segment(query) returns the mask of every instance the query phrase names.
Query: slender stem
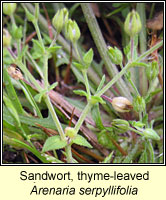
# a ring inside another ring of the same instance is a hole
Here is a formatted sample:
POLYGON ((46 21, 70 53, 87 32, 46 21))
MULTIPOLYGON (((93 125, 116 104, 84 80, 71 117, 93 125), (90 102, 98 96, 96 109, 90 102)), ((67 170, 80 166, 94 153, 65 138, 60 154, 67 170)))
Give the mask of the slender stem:
POLYGON ((67 145, 65 149, 66 153, 67 163, 73 163, 72 153, 71 149, 71 145, 69 145, 71 144, 67 145))
POLYGON ((125 74, 127 69, 130 67, 131 63, 129 63, 114 77, 109 83, 108 82, 106 86, 105 84, 105 87, 100 90, 95 96, 98 96, 99 97, 107 91, 120 77, 125 74))
POLYGON ((56 32, 55 36, 50 45, 49 48, 53 46, 55 44, 59 34, 59 32, 56 32))
MULTIPOLYGON (((127 79, 134 90, 135 90, 136 94, 140 96, 140 95, 137 88, 134 83, 130 77, 126 77, 128 76, 125 74, 124 74, 126 79, 127 79)), ((120 65, 121 69, 123 69, 123 64, 120 65)))
POLYGON ((44 52, 45 50, 45 48, 42 37, 41 36, 40 30, 38 24, 37 20, 36 19, 33 23, 36 31, 37 33, 38 38, 42 46, 43 50, 44 52))
POLYGON ((77 134, 79 130, 86 117, 90 111, 92 106, 90 102, 88 102, 88 103, 81 114, 81 115, 78 121, 77 120, 77 125, 76 123, 74 130, 75 128, 75 130, 77 134))
POLYGON ((59 120, 55 112, 52 104, 50 100, 48 95, 45 95, 43 96, 49 110, 53 119, 53 121, 54 121, 60 136, 63 141, 65 140, 66 141, 64 132, 61 125, 59 120))
POLYGON ((160 48, 163 44, 163 40, 162 40, 155 45, 145 52, 134 61, 134 62, 138 62, 142 60, 153 52, 157 49, 160 48))
POLYGON ((134 47, 134 40, 132 36, 130 40, 131 44, 130 48, 131 52, 131 61, 133 61, 134 47))
POLYGON ((47 52, 45 52, 44 57, 44 65, 43 69, 44 79, 44 85, 45 89, 47 89, 49 85, 48 80, 48 56, 47 52))
POLYGON ((78 50, 77 43, 74 43, 73 45, 77 55, 78 61, 81 62, 81 57, 78 50))
POLYGON ((83 75, 85 82, 86 90, 88 94, 88 97, 91 98, 91 95, 89 83, 87 75, 87 70, 82 70, 83 75))

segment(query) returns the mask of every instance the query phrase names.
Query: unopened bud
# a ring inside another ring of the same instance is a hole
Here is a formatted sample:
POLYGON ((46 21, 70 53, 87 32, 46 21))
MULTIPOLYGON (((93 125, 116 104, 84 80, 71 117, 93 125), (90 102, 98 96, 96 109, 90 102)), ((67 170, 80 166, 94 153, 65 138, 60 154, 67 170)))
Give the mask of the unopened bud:
POLYGON ((57 11, 57 12, 53 18, 52 23, 55 28, 56 29, 58 33, 60 33, 63 27, 67 21, 68 19, 68 12, 66 8, 64 8, 62 9, 57 11))
POLYGON ((112 62, 113 63, 117 65, 120 65, 122 63, 123 57, 122 53, 118 48, 114 47, 115 48, 111 47, 108 47, 108 54, 112 62))
POLYGON ((146 74, 149 81, 150 79, 150 81, 156 78, 159 72, 159 68, 158 63, 157 61, 152 61, 154 62, 150 63, 150 65, 146 67, 146 74))
POLYGON ((10 46, 11 40, 11 36, 8 31, 7 29, 3 29, 3 47, 6 47, 10 46))
POLYGON ((142 26, 141 22, 140 17, 137 11, 133 10, 131 10, 133 11, 129 13, 126 18, 124 25, 124 29, 127 34, 131 37, 135 36, 137 34, 141 31, 142 27, 142 26))
POLYGON ((75 138, 77 134, 74 128, 70 127, 66 127, 64 133, 65 131, 65 135, 71 139, 75 138))
POLYGON ((67 23, 66 22, 65 30, 65 34, 66 38, 72 42, 73 43, 75 43, 80 37, 80 30, 76 22, 70 19, 69 19, 67 23))
POLYGON ((15 12, 17 5, 16 3, 3 3, 3 13, 10 16, 15 12))
POLYGON ((160 140, 160 138, 158 134, 152 129, 148 128, 146 128, 145 130, 144 128, 143 135, 144 137, 150 139, 156 140, 160 140))
POLYGON ((130 128, 128 121, 120 119, 114 119, 112 122, 112 127, 116 129, 114 130, 117 130, 119 132, 124 133, 129 130, 129 126, 130 128))

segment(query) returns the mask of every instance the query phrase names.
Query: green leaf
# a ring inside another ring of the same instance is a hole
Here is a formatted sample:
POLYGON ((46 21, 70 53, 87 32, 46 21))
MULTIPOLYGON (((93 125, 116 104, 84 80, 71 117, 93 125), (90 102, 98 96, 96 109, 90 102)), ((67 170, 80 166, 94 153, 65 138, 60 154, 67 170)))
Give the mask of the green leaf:
POLYGON ((72 63, 80 70, 80 71, 85 69, 85 66, 79 63, 75 62, 72 63))
POLYGON ((92 117, 96 124, 96 127, 100 129, 101 130, 105 129, 104 128, 101 118, 100 112, 99 109, 99 104, 97 104, 93 106, 91 111, 92 117))
POLYGON ((50 151, 53 150, 60 149, 64 148, 67 144, 67 141, 62 141, 59 135, 57 135, 55 136, 49 137, 46 141, 43 147, 42 152, 50 151))
POLYGON ((96 93, 100 91, 102 88, 105 82, 105 75, 103 75, 99 85, 97 89, 96 93))
POLYGON ((36 94, 34 98, 36 102, 40 103, 43 96, 47 91, 47 89, 46 89, 44 90, 43 90, 39 93, 37 95, 36 94))
POLYGON ((11 101, 7 96, 3 95, 3 99, 7 108, 9 111, 11 115, 14 119, 19 127, 20 125, 21 127, 21 125, 18 113, 17 112, 17 111, 13 105, 11 101))
POLYGON ((74 90, 73 92, 78 95, 83 96, 89 97, 88 96, 88 95, 85 91, 81 90, 74 90))
POLYGON ((114 152, 113 150, 104 160, 102 163, 110 163, 114 152))
POLYGON ((21 60, 24 55, 25 57, 26 52, 27 52, 29 47, 27 46, 29 45, 27 45, 23 47, 20 54, 19 53, 18 59, 21 60))
POLYGON ((38 107, 30 91, 26 85, 23 81, 20 82, 22 83, 21 86, 23 91, 27 99, 31 105, 35 110, 38 116, 38 117, 42 118, 42 115, 39 108, 38 107))
POLYGON ((88 52, 84 54, 83 59, 84 63, 88 65, 90 65, 93 59, 93 54, 94 56, 93 52, 92 47, 88 52))
POLYGON ((42 54, 44 54, 44 50, 42 46, 38 40, 32 39, 32 40, 34 44, 37 48, 38 51, 42 54))
POLYGON ((19 114, 23 114, 24 112, 24 111, 21 104, 19 99, 14 88, 10 78, 6 69, 4 68, 3 72, 4 78, 4 80, 5 88, 8 94, 7 94, 9 98, 12 102, 13 105, 19 114))
POLYGON ((105 104, 105 102, 101 97, 93 96, 91 98, 91 103, 94 105, 97 103, 105 104))
POLYGON ((83 137, 80 135, 78 135, 74 138, 76 139, 71 140, 74 141, 72 142, 78 145, 83 146, 90 148, 93 148, 89 142, 83 137))
POLYGON ((50 85, 48 89, 45 89, 41 91, 41 92, 36 95, 35 95, 34 99, 38 102, 40 103, 43 96, 46 92, 48 92, 54 88, 58 85, 58 82, 53 83, 51 86, 50 85))
POLYGON ((35 19, 35 16, 31 14, 25 6, 23 6, 25 10, 28 21, 29 21, 33 23, 35 19))
POLYGON ((54 53, 58 50, 61 49, 61 46, 56 46, 58 45, 51 47, 50 47, 46 50, 50 53, 54 53))

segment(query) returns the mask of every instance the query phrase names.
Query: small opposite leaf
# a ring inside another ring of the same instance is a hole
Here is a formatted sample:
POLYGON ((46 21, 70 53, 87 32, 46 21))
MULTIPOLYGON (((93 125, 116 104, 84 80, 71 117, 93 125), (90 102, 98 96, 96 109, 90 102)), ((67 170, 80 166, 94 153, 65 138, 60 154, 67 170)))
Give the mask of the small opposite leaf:
POLYGON ((75 62, 72 63, 80 70, 80 71, 85 69, 85 66, 79 63, 75 62))
POLYGON ((44 50, 42 46, 38 40, 32 39, 33 43, 38 47, 39 50, 40 48, 41 53, 45 54, 44 53, 44 50))
POLYGON ((81 96, 86 96, 87 98, 88 95, 85 91, 81 90, 75 90, 73 91, 76 95, 77 94, 81 96))
POLYGON ((94 105, 97 103, 105 104, 105 102, 101 97, 93 96, 91 98, 91 103, 94 105))
POLYGON ((83 137, 81 135, 77 135, 75 138, 74 140, 73 138, 73 143, 79 145, 84 146, 89 148, 93 148, 89 142, 87 142, 87 140, 83 137))
POLYGON ((58 82, 56 82, 52 84, 49 88, 42 91, 36 95, 35 94, 34 100, 35 98, 35 101, 40 103, 43 96, 46 92, 48 92, 53 89, 58 85, 58 82))
POLYGON ((103 75, 99 85, 97 89, 96 93, 100 91, 103 86, 105 82, 105 75, 103 75))
POLYGON ((87 64, 91 64, 91 63, 93 59, 93 52, 92 48, 86 53, 85 54, 83 57, 83 61, 87 64))
POLYGON ((54 53, 58 50, 61 49, 61 46, 56 46, 58 45, 51 47, 50 47, 46 50, 50 53, 54 53))
POLYGON ((50 151, 53 150, 60 149, 64 148, 67 144, 67 143, 66 141, 62 141, 59 135, 54 136, 50 137, 46 140, 46 141, 43 147, 42 152, 50 151))
POLYGON ((42 91, 36 95, 35 96, 34 98, 36 102, 40 103, 43 96, 47 91, 46 89, 42 91))

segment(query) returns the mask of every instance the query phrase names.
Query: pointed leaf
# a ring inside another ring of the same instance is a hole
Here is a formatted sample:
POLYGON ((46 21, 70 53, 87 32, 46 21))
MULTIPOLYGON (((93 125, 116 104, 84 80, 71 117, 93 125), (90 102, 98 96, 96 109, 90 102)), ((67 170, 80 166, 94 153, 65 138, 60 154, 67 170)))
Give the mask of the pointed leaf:
POLYGON ((64 148, 67 144, 67 143, 66 141, 62 141, 59 135, 54 136, 50 137, 46 140, 46 141, 43 147, 42 152, 50 151, 53 150, 60 149, 64 148))
POLYGON ((78 144, 76 145, 84 146, 89 148, 93 148, 89 142, 83 137, 81 135, 77 135, 75 138, 74 140, 73 138, 73 143, 78 144))
POLYGON ((81 96, 86 96, 87 98, 88 95, 85 91, 81 90, 75 90, 73 91, 76 95, 77 94, 81 96))
POLYGON ((83 61, 87 64, 91 64, 91 63, 93 59, 93 52, 92 48, 86 53, 85 54, 83 57, 83 61))

